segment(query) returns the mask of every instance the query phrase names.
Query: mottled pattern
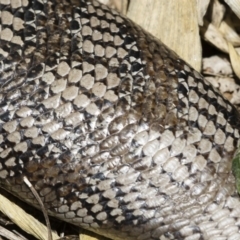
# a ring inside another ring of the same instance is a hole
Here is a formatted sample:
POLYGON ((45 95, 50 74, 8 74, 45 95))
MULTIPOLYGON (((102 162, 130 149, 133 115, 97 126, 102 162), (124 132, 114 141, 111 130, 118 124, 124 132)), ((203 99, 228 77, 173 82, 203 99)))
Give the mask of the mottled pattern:
POLYGON ((240 203, 235 188, 235 181, 231 171, 231 160, 238 144, 240 124, 240 118, 235 108, 214 89, 194 70, 163 44, 129 20, 95 1, 81 0, 55 0, 51 1, 39 0, 1 0, 0 57, 0 186, 27 202, 37 206, 37 202, 23 181, 23 176, 27 176, 38 192, 50 214, 74 224, 116 239, 183 239, 187 240, 214 239, 240 239, 240 203))

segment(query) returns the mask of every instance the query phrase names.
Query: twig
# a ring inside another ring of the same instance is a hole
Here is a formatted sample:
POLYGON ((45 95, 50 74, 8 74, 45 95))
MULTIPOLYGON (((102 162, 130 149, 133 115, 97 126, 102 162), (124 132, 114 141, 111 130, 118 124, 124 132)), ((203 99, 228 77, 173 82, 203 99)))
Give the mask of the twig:
POLYGON ((44 216, 48 230, 48 240, 52 240, 51 228, 50 223, 47 212, 41 199, 37 192, 30 182, 26 176, 24 176, 23 179, 25 183, 30 189, 37 200, 40 206, 44 216))

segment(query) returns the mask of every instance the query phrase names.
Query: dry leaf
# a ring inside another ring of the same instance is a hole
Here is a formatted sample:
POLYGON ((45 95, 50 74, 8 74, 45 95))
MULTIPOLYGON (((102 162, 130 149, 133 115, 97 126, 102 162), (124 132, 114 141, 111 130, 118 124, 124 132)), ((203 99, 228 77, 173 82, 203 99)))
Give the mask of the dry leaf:
POLYGON ((135 22, 136 22, 151 33, 158 38, 196 69, 200 71, 201 65, 201 45, 200 41, 197 14, 197 4, 195 0, 183 0, 179 1, 173 0, 153 0, 149 1, 143 0, 139 0, 137 1, 131 1, 127 15, 135 22))
POLYGON ((99 2, 106 5, 110 5, 111 0, 99 0, 99 2))
MULTIPOLYGON (((18 206, 10 201, 6 198, 0 194, 0 211, 9 218, 22 229, 26 232, 34 236, 35 238, 44 240, 48 239, 48 234, 46 226, 41 223, 30 215, 28 214, 24 211, 18 206)), ((60 237, 53 231, 52 230, 52 235, 53 239, 57 239, 60 237)))
POLYGON ((231 100, 231 103, 234 104, 240 104, 240 88, 237 84, 236 87, 234 91, 233 96, 231 100))
POLYGON ((79 236, 79 240, 111 240, 103 236, 99 236, 99 235, 93 232, 89 232, 88 230, 82 230, 80 235, 79 236))
POLYGON ((223 57, 216 55, 206 58, 203 59, 203 70, 204 74, 210 74, 216 76, 220 76, 218 75, 225 76, 229 76, 233 73, 230 62, 225 58, 227 57, 223 57))
POLYGON ((239 79, 240 79, 240 57, 239 55, 230 42, 228 42, 229 53, 231 62, 234 72, 239 79))
POLYGON ((240 39, 239 35, 238 35, 233 27, 233 26, 229 25, 232 23, 227 23, 226 21, 222 21, 222 22, 219 29, 223 35, 224 38, 228 41, 234 46, 240 46, 240 39))
POLYGON ((223 52, 228 53, 228 44, 226 40, 224 38, 221 32, 212 24, 205 20, 204 22, 204 26, 200 29, 202 35, 205 40, 209 42, 213 45, 219 49, 223 52))
POLYGON ((115 7, 120 13, 121 11, 121 13, 126 15, 127 12, 128 0, 112 0, 114 5, 115 5, 115 7))
POLYGON ((100 0, 98 1, 110 7, 115 9, 123 14, 126 14, 127 10, 128 0, 100 0))
POLYGON ((240 0, 225 0, 225 1, 229 6, 232 10, 238 17, 240 20, 240 0))
POLYGON ((0 239, 2 240, 1 236, 2 237, 6 237, 3 239, 18 240, 26 240, 26 238, 23 239, 23 238, 2 227, 1 225, 0 227, 0 239))
POLYGON ((198 20, 198 24, 201 26, 203 26, 203 18, 205 15, 207 11, 210 1, 211 0, 197 0, 197 6, 198 20))
POLYGON ((215 27, 219 28, 220 25, 224 18, 226 10, 226 7, 217 0, 214 0, 212 3, 210 14, 212 15, 210 17, 211 21, 211 25, 212 23, 215 27))

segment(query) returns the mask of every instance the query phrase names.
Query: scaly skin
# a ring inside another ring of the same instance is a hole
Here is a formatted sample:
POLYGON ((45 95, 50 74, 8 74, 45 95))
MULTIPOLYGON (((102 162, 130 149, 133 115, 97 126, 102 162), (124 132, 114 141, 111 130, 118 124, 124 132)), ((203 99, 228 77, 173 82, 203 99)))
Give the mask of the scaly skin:
POLYGON ((239 141, 240 117, 234 107, 226 100, 199 74, 163 44, 129 20, 96 1, 81 0, 25 1, 1 1, 0 66, 0 97, 1 101, 0 116, 0 186, 30 204, 39 207, 32 194, 23 182, 23 175, 27 177, 38 192, 50 214, 58 218, 115 239, 195 239, 240 239, 240 204, 235 185, 235 180, 231 172, 231 160, 239 141))

